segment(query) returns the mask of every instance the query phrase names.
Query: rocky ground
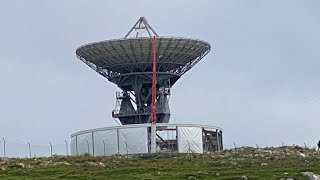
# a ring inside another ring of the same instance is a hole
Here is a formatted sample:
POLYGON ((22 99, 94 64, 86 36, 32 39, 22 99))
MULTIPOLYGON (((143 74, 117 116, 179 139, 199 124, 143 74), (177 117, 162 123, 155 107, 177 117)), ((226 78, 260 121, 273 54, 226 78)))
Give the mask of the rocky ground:
POLYGON ((60 156, 37 158, 28 159, 12 158, 0 158, 0 179, 244 179, 278 179, 284 180, 301 179, 320 180, 320 154, 315 149, 311 149, 294 146, 284 146, 276 148, 260 148, 244 147, 205 154, 165 154, 143 155, 116 156, 106 157, 94 157, 86 156, 68 157, 60 156))

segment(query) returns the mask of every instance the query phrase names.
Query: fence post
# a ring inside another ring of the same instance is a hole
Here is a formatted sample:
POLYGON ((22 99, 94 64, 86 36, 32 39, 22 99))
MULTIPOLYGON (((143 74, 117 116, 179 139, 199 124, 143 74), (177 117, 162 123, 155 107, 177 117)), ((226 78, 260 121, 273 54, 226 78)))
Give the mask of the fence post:
POLYGON ((66 155, 68 158, 68 144, 67 140, 65 140, 66 148, 66 155))
POLYGON ((4 154, 4 158, 6 158, 6 142, 4 138, 2 138, 3 140, 3 146, 4 154))
POLYGON ((173 157, 174 149, 173 144, 171 144, 171 154, 173 157))
POLYGON ((119 129, 117 127, 117 146, 118 154, 120 154, 120 150, 119 137, 119 129))
POLYGON ((31 155, 32 154, 31 151, 31 147, 30 142, 28 142, 29 152, 29 158, 31 159, 32 158, 31 155))
POLYGON ((216 129, 216 151, 220 151, 221 149, 220 148, 220 144, 219 131, 220 130, 216 129))
POLYGON ((92 130, 92 155, 95 156, 95 152, 93 151, 95 151, 94 146, 94 132, 92 130))
POLYGON ((106 150, 105 141, 103 141, 104 147, 104 156, 106 156, 106 150))
POLYGON ((218 131, 220 132, 220 142, 219 140, 220 144, 220 151, 223 150, 224 146, 223 145, 223 131, 222 130, 218 131))
POLYGON ((126 146, 126 150, 127 156, 128 159, 128 151, 127 142, 125 140, 124 142, 126 146))
POLYGON ((50 148, 50 153, 52 159, 52 146, 51 142, 49 142, 50 148))
POLYGON ((78 150, 78 135, 76 135, 76 155, 79 155, 78 150))
POLYGON ((306 156, 306 159, 309 155, 309 154, 306 143, 304 143, 304 147, 305 146, 304 152, 306 156))
POLYGON ((284 151, 283 153, 284 144, 283 141, 279 147, 280 153, 281 151, 280 158, 280 164, 282 167, 282 161, 283 155, 284 151))
POLYGON ((87 146, 87 152, 89 156, 91 154, 89 153, 90 151, 89 152, 90 147, 89 149, 89 144, 88 140, 86 140, 87 146))
POLYGON ((187 141, 188 145, 188 149, 187 154, 190 153, 192 153, 192 150, 191 150, 189 141, 187 141))
POLYGON ((236 145, 234 141, 233 143, 235 152, 234 155, 235 153, 235 159, 237 163, 237 156, 236 149, 236 145))

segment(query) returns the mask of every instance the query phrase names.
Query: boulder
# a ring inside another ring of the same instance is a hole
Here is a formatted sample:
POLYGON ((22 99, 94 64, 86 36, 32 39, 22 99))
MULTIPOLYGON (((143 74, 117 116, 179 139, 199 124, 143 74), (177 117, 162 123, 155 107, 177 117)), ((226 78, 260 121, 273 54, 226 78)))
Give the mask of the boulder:
POLYGON ((306 177, 307 177, 308 180, 320 180, 320 175, 315 174, 311 172, 302 172, 302 175, 306 177))

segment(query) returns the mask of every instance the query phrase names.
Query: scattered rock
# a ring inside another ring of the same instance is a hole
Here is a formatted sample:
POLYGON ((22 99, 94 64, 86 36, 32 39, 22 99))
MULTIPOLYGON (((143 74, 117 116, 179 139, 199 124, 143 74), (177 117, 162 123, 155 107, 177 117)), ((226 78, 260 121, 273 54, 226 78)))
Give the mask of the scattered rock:
POLYGON ((91 166, 98 166, 98 163, 92 162, 86 162, 91 166))
POLYGON ((285 180, 295 180, 292 178, 288 178, 285 180))
POLYGON ((42 165, 44 166, 47 166, 53 162, 51 160, 46 162, 42 165))
POLYGON ((265 163, 261 163, 261 166, 267 166, 269 164, 265 163))
POLYGON ((286 175, 290 174, 287 172, 282 173, 285 175, 286 175))
POLYGON ((94 162, 86 162, 91 166, 96 166, 94 167, 98 166, 105 167, 105 164, 101 162, 98 163, 94 162))
POLYGON ((99 165, 103 167, 105 167, 105 164, 101 162, 99 162, 99 165))
POLYGON ((302 172, 302 175, 306 177, 307 177, 308 180, 320 180, 320 175, 315 174, 311 172, 302 172))
POLYGON ((243 176, 240 177, 241 180, 248 180, 248 178, 247 177, 243 175, 243 176))
POLYGON ((63 162, 53 162, 50 160, 51 161, 47 161, 43 163, 41 163, 41 166, 52 166, 63 165, 70 166, 71 164, 65 161, 63 162))
POLYGON ((219 176, 220 176, 220 172, 219 174, 218 172, 214 175, 219 176))
POLYGON ((1 166, 0 171, 6 171, 6 170, 3 166, 2 168, 1 166))
POLYGON ((303 153, 299 152, 298 155, 304 158, 307 156, 303 153))
POLYGON ((24 169, 25 167, 26 166, 22 163, 16 163, 14 164, 9 166, 9 167, 14 168, 20 168, 24 169))
POLYGON ((34 168, 34 167, 30 165, 29 165, 24 166, 28 169, 34 168))
POLYGON ((198 179, 194 176, 189 176, 188 179, 192 179, 196 180, 198 179))
POLYGON ((70 166, 71 164, 67 162, 55 162, 51 164, 54 166, 61 165, 63 165, 70 166))

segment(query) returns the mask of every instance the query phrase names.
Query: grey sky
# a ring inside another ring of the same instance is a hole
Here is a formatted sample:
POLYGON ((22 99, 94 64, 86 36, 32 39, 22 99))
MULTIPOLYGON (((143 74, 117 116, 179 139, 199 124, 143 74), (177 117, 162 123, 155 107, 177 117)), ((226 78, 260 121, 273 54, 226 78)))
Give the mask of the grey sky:
POLYGON ((224 130, 225 145, 230 146, 233 141, 240 145, 260 145, 301 144, 306 143, 312 147, 320 137, 320 53, 319 49, 320 35, 320 0, 259 0, 179 0, 152 1, 148 0, 128 1, 118 1, 95 0, 91 1, 73 0, 66 1, 60 0, 51 1, 35 0, 22 1, 14 0, 0 0, 0 128, 0 136, 12 142, 21 142, 30 141, 37 144, 46 144, 50 141, 61 144, 74 132, 85 129, 116 125, 111 116, 111 111, 114 107, 117 87, 96 73, 75 57, 75 49, 83 44, 96 41, 123 37, 140 16, 145 16, 160 36, 179 36, 202 39, 212 43, 212 52, 181 78, 173 88, 170 103, 172 115, 170 122, 199 123, 221 126, 224 130))

